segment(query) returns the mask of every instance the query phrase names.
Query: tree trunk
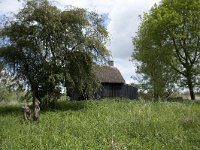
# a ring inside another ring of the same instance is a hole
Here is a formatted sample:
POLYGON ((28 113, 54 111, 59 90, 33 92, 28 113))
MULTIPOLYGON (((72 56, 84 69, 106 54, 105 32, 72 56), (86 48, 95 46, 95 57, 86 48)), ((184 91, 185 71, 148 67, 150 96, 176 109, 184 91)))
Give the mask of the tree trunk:
POLYGON ((188 77, 187 80, 187 82, 190 94, 191 100, 195 100, 195 96, 193 88, 194 88, 191 77, 188 77))
POLYGON ((157 85, 155 79, 153 79, 153 94, 154 100, 159 100, 159 94, 157 85))
POLYGON ((31 75, 27 73, 27 75, 31 88, 31 89, 33 100, 32 99, 33 104, 33 108, 35 106, 36 98, 36 85, 34 80, 31 76, 31 75))
POLYGON ((36 93, 34 88, 30 89, 32 90, 33 104, 33 107, 35 107, 36 101, 36 93))
POLYGON ((154 99, 157 100, 159 99, 159 97, 157 93, 155 91, 154 94, 154 99))
POLYGON ((24 62, 24 66, 25 74, 28 80, 31 87, 32 97, 33 95, 33 108, 35 106, 36 98, 36 90, 37 92, 36 86, 36 82, 35 82, 33 77, 30 72, 28 63, 25 61, 24 62))

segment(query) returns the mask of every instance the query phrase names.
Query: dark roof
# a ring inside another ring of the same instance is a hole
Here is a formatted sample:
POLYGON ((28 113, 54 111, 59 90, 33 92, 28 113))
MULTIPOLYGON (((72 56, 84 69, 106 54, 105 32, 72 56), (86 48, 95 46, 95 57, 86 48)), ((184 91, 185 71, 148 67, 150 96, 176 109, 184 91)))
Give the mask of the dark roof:
POLYGON ((99 79, 101 83, 125 83, 125 81, 120 72, 116 67, 103 65, 97 65, 94 67, 94 71, 97 78, 99 79))

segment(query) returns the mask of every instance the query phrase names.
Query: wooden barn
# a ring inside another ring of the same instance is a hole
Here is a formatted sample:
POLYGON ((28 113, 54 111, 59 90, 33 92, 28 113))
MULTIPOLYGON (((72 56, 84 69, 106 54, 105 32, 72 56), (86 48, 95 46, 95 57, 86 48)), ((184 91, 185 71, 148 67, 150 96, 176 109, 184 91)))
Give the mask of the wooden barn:
MULTIPOLYGON (((100 81, 101 85, 101 86, 98 91, 94 92, 94 93, 91 98, 99 99, 104 98, 109 98, 116 97, 132 99, 137 99, 138 97, 137 88, 134 87, 125 83, 125 81, 119 70, 112 64, 114 64, 113 61, 109 61, 108 64, 109 65, 97 65, 94 67, 94 71, 97 78, 100 81)), ((71 100, 76 100, 80 99, 81 96, 75 92, 69 94, 71 98, 71 100)))
POLYGON ((95 98, 100 98, 113 97, 117 97, 133 99, 137 99, 138 95, 137 92, 137 88, 134 87, 125 83, 125 81, 119 70, 115 67, 113 61, 109 61, 108 64, 109 65, 99 65, 95 67, 95 73, 97 77, 101 83, 102 86, 101 87, 94 95, 95 98))

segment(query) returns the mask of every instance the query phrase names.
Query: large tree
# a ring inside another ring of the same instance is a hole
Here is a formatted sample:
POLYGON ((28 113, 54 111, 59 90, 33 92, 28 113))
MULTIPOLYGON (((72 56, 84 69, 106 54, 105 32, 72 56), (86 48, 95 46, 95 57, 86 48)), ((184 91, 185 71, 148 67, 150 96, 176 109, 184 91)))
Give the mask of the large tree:
POLYGON ((155 5, 150 11, 149 13, 145 13, 141 24, 139 28, 137 36, 134 38, 133 42, 135 46, 135 50, 133 54, 133 59, 140 61, 140 68, 148 67, 149 71, 145 72, 145 71, 141 72, 145 74, 152 72, 157 68, 161 68, 155 73, 159 74, 159 71, 162 78, 162 72, 167 68, 169 74, 173 70, 177 73, 171 73, 174 75, 178 74, 180 80, 182 85, 186 85, 190 91, 191 99, 194 100, 195 96, 194 89, 197 83, 199 77, 200 71, 199 67, 200 65, 200 5, 200 1, 182 0, 162 0, 159 5, 155 5))
POLYGON ((88 12, 87 10, 79 8, 72 8, 62 11, 46 0, 42 0, 36 1, 32 0, 30 1, 24 1, 24 7, 15 15, 4 24, 0 31, 1 46, 0 49, 0 60, 6 71, 12 73, 14 76, 30 85, 33 98, 33 104, 35 104, 36 98, 41 101, 46 98, 51 98, 60 93, 60 86, 63 82, 68 87, 78 88, 81 92, 86 87, 95 86, 96 81, 94 77, 89 80, 82 80, 80 84, 75 84, 80 79, 73 76, 81 76, 81 79, 87 79, 88 77, 93 75, 92 69, 90 69, 94 62, 104 59, 108 56, 108 52, 105 46, 108 38, 108 33, 103 25, 103 21, 99 15, 93 12, 88 12), (72 67, 72 61, 74 66, 78 66, 76 70, 80 74, 75 74, 71 69, 75 69, 72 67))

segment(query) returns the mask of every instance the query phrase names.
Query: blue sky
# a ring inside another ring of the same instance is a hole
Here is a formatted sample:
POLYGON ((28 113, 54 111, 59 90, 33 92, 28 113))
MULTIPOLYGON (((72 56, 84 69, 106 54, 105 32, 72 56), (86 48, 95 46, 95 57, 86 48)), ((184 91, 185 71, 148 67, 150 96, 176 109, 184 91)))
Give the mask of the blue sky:
MULTIPOLYGON (((143 12, 148 12, 151 7, 156 3, 159 3, 160 0, 54 0, 53 3, 63 10, 66 5, 74 5, 72 6, 87 8, 88 10, 95 11, 100 14, 101 14, 105 17, 106 21, 107 28, 110 35, 110 40, 111 38, 110 44, 106 45, 112 54, 112 58, 114 61, 114 65, 119 69, 126 81, 126 83, 136 83, 138 82, 131 78, 131 76, 135 76, 135 70, 136 66, 130 61, 133 50, 132 39, 136 34, 140 21, 138 16, 143 14, 143 12)), ((22 6, 17 0, 0 0, 0 20, 3 15, 7 15, 9 11, 10 12, 16 12, 22 6)))

